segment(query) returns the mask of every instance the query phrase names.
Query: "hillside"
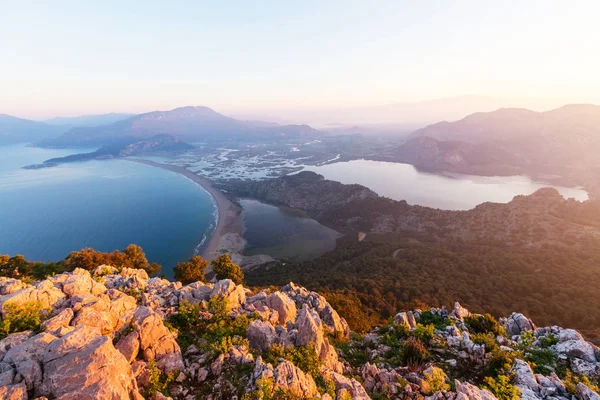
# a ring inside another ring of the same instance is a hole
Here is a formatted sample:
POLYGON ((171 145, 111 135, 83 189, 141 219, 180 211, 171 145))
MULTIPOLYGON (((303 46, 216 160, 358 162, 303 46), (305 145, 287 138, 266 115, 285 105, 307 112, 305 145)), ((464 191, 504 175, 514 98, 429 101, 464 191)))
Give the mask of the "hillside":
POLYGON ((565 200, 555 189, 541 189, 529 196, 517 196, 507 204, 484 203, 469 211, 450 211, 410 205, 403 201, 397 201, 377 196, 374 192, 360 185, 344 185, 338 182, 329 181, 314 172, 303 172, 299 174, 259 181, 247 181, 231 180, 220 182, 218 186, 234 196, 251 197, 277 205, 283 205, 300 209, 323 224, 343 232, 390 233, 408 231, 422 233, 439 240, 458 239, 471 242, 494 242, 513 246, 538 247, 548 244, 563 246, 586 246, 600 239, 600 207, 597 201, 578 202, 574 200, 565 200))
POLYGON ((225 279, 212 283, 199 281, 184 285, 158 278, 149 278, 144 270, 99 265, 91 271, 79 269, 30 283, 10 278, 0 278, 1 347, 0 397, 6 399, 49 398, 72 399, 165 399, 165 395, 177 399, 415 399, 510 400, 517 399, 598 400, 599 350, 576 331, 555 326, 538 328, 523 314, 513 313, 497 322, 492 316, 473 314, 456 302, 453 309, 436 308, 398 312, 391 325, 383 326, 363 336, 351 333, 346 322, 321 295, 291 283, 277 290, 251 290, 225 279))
POLYGON ((40 122, 23 119, 4 114, 0 114, 0 145, 14 144, 19 143, 29 143, 27 142, 37 141, 56 136, 66 131, 67 128, 60 126, 53 126, 40 122))
POLYGON ((160 134, 167 134, 175 136, 184 141, 191 142, 240 140, 271 139, 283 137, 312 137, 318 135, 318 131, 304 125, 291 125, 281 126, 251 121, 242 121, 222 115, 207 107, 183 107, 168 111, 157 111, 138 115, 106 125, 94 127, 75 127, 59 137, 37 142, 39 147, 101 146, 126 142, 148 138, 160 134))
POLYGON ((437 123, 415 131, 407 142, 390 155, 395 161, 408 162, 426 170, 441 170, 484 175, 501 175, 522 174, 547 179, 567 185, 583 185, 597 192, 597 177, 600 170, 600 161, 596 155, 600 149, 600 106, 582 104, 565 106, 561 108, 541 113, 522 109, 501 109, 492 112, 472 114, 458 121, 437 123))

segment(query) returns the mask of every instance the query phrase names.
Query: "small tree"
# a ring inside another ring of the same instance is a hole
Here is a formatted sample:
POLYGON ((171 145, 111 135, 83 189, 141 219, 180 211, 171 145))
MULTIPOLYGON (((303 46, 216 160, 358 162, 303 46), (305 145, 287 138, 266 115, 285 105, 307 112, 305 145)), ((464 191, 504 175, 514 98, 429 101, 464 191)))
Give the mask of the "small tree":
POLYGON ((174 271, 175 279, 185 284, 187 284, 198 281, 205 281, 204 273, 206 268, 208 267, 208 262, 199 256, 194 256, 188 261, 179 263, 175 266, 174 271))
POLYGON ((244 275, 239 266, 233 263, 231 259, 229 254, 223 254, 216 259, 212 261, 211 265, 215 273, 216 279, 220 280, 225 279, 230 279, 236 284, 242 284, 244 279, 244 275))

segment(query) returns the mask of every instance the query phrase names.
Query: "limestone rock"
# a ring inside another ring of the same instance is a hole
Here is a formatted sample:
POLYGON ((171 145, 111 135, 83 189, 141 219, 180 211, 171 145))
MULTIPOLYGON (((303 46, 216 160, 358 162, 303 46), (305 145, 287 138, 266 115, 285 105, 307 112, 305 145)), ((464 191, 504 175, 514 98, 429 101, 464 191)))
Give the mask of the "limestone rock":
POLYGON ((285 325, 289 321, 294 322, 296 318, 297 314, 296 306, 294 302, 284 293, 280 292, 275 292, 270 295, 265 299, 265 303, 268 307, 277 311, 279 319, 278 322, 281 325, 285 325))
POLYGON ((580 399, 583 400, 600 400, 600 395, 597 393, 593 391, 585 385, 581 383, 578 383, 576 389, 577 389, 577 393, 580 399))
POLYGON ((62 285, 62 291, 70 297, 77 295, 90 295, 94 296, 102 294, 106 292, 106 287, 93 279, 88 271, 77 268, 69 275, 62 285))
POLYGON ((498 400, 492 393, 485 389, 481 389, 471 384, 466 382, 462 383, 456 379, 455 384, 457 393, 456 400, 498 400))
POLYGON ((350 395, 353 400, 371 400, 363 386, 357 381, 353 378, 348 378, 338 373, 333 372, 331 376, 335 385, 338 396, 336 397, 340 398, 340 392, 346 391, 350 395))
POLYGON ((138 336, 138 333, 134 331, 123 337, 118 341, 115 347, 125 358, 129 362, 127 363, 132 363, 136 358, 138 354, 140 348, 140 344, 138 336))
POLYGON ((405 325, 412 329, 416 327, 416 321, 414 315, 411 311, 407 311, 409 312, 401 312, 395 315, 394 322, 396 324, 402 325, 405 325))
POLYGON ((596 354, 598 348, 589 342, 588 342, 576 331, 572 329, 561 329, 558 338, 559 341, 556 346, 556 351, 567 355, 573 357, 579 358, 590 363, 597 363, 596 354))
POLYGON ((247 337, 250 343, 251 347, 262 350, 265 350, 274 343, 277 336, 275 329, 269 322, 265 321, 258 320, 254 320, 249 324, 247 333, 247 337))
POLYGON ((471 314, 468 310, 461 306, 460 302, 455 302, 453 310, 450 314, 450 316, 455 318, 461 321, 466 317, 470 316, 471 314))
POLYGON ((228 307, 231 309, 235 309, 245 302, 245 293, 244 289, 242 285, 235 285, 230 279, 224 279, 226 280, 221 280, 216 283, 210 295, 210 298, 217 296, 227 300, 228 307))
POLYGON ((29 338, 18 345, 10 348, 4 357, 2 361, 14 364, 24 361, 29 360, 41 361, 43 358, 43 353, 46 346, 57 339, 55 336, 44 332, 29 338))
POLYGON ((66 296, 61 290, 57 288, 48 280, 44 280, 33 285, 7 295, 0 296, 0 311, 3 318, 6 316, 6 305, 11 304, 21 305, 32 301, 39 302, 43 308, 51 310, 55 307, 60 307, 65 302, 66 296))
POLYGON ((72 400, 84 398, 93 399, 124 399, 138 395, 136 381, 128 362, 121 353, 116 350, 108 337, 99 335, 99 330, 90 327, 82 326, 73 332, 51 343, 44 351, 44 373, 42 394, 54 396, 66 400, 72 400))
POLYGON ((0 399, 7 400, 27 400, 28 396, 27 395, 27 389, 25 383, 19 383, 19 384, 4 386, 0 386, 0 399))
POLYGON ((46 331, 52 333, 60 329, 60 328, 69 326, 70 323, 74 316, 74 311, 70 308, 65 308, 58 314, 52 318, 42 322, 41 327, 46 331))
POLYGON ((15 279, 1 276, 0 279, 0 296, 11 294, 30 286, 18 279, 15 279))
POLYGON ((512 313, 508 318, 505 327, 506 332, 509 337, 513 336, 517 336, 526 331, 535 331, 536 327, 534 323, 529 319, 522 314, 518 313, 512 313))
POLYGON ((140 307, 135 313, 133 318, 134 324, 134 330, 139 334, 140 349, 146 361, 156 360, 158 365, 162 358, 168 356, 170 362, 166 364, 164 372, 171 372, 176 369, 183 371, 185 367, 182 360, 180 348, 171 332, 165 327, 162 317, 150 308, 146 307, 140 307))
POLYGON ((6 337, 0 341, 0 360, 2 360, 7 352, 12 348, 21 344, 26 341, 34 335, 34 331, 25 331, 11 334, 6 337))
POLYGON ((292 364, 291 362, 284 360, 273 370, 274 385, 275 389, 279 388, 290 391, 301 398, 311 398, 319 393, 313 378, 292 364))
POLYGON ((186 301, 190 303, 198 303, 209 300, 211 293, 213 289, 212 285, 206 284, 202 282, 195 282, 188 285, 182 287, 179 291, 179 302, 186 301))

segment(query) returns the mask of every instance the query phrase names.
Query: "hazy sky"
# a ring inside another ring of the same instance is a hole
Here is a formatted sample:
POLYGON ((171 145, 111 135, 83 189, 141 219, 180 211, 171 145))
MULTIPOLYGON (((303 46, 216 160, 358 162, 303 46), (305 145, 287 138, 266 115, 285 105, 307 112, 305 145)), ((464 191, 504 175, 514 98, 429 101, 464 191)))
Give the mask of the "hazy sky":
POLYGON ((372 105, 471 94, 479 94, 531 104, 579 102, 600 102, 600 24, 600 1, 505 0, 441 1, 352 1, 348 0, 262 1, 60 1, 0 0, 0 112, 31 118, 105 112, 139 112, 188 105, 207 105, 221 110, 372 105))

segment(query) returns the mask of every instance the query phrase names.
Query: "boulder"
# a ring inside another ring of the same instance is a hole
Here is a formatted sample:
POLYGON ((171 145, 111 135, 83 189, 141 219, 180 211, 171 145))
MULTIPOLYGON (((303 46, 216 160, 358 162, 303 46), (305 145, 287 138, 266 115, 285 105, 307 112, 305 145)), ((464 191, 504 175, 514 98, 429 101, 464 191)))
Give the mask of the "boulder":
POLYGON ((578 396, 580 400, 600 400, 600 395, 597 393, 593 391, 588 387, 582 383, 578 383, 576 388, 578 396))
POLYGON ((26 341, 34 335, 34 331, 25 331, 11 334, 6 337, 0 341, 0 360, 2 360, 7 352, 12 348, 21 344, 26 341))
POLYGON ((522 332, 527 331, 535 331, 536 327, 534 323, 529 319, 522 314, 513 312, 507 319, 505 326, 506 332, 509 337, 514 336, 519 336, 522 332))
POLYGON ((396 315, 394 319, 394 323, 400 325, 404 325, 412 329, 416 327, 416 321, 414 317, 414 314, 410 311, 406 312, 401 312, 397 314, 396 315))
POLYGON ((315 382, 311 375, 305 373, 290 362, 284 359, 273 371, 274 388, 277 389, 289 390, 293 394, 302 398, 311 398, 318 394, 318 390, 315 382))
POLYGON ((346 392, 350 395, 353 400, 371 400, 363 386, 357 381, 353 378, 348 378, 343 375, 333 372, 335 373, 331 373, 331 377, 335 385, 337 394, 338 394, 337 398, 343 398, 340 392, 346 392))
POLYGON ((198 281, 182 287, 179 291, 179 301, 181 302, 186 301, 190 303, 200 303, 209 300, 213 289, 212 285, 206 284, 202 282, 198 281))
POLYGON ((114 348, 110 339, 99 334, 99 330, 91 327, 81 326, 71 333, 51 343, 44 351, 44 375, 41 393, 66 400, 85 399, 126 399, 139 396, 136 381, 128 362, 123 355, 114 348))
POLYGON ((457 397, 456 395, 456 400, 499 400, 491 392, 485 389, 481 389, 467 382, 461 383, 458 379, 455 382, 457 397))
POLYGON ((138 333, 134 331, 123 337, 119 339, 115 347, 125 358, 129 362, 127 363, 132 363, 136 358, 138 354, 140 347, 139 337, 138 333))
POLYGON ((37 302, 45 309, 51 310, 56 307, 57 308, 63 305, 66 300, 66 296, 61 290, 57 288, 48 280, 44 280, 33 285, 7 295, 0 296, 0 312, 3 318, 6 317, 6 306, 9 304, 21 305, 28 302, 37 302))
POLYGON ((7 400, 27 400, 28 396, 27 393, 27 389, 25 383, 17 383, 19 384, 4 386, 0 386, 0 399, 7 400))
POLYGON ((277 336, 275 329, 269 322, 265 321, 258 320, 254 320, 249 324, 247 332, 247 337, 250 343, 251 347, 262 350, 266 350, 274 343, 277 336))
POLYGON ((165 368, 163 371, 167 373, 176 370, 184 371, 184 366, 180 348, 171 332, 165 327, 162 317, 150 308, 146 307, 140 307, 135 313, 133 319, 134 329, 138 334, 141 350, 144 360, 148 361, 153 360, 157 360, 157 366, 163 357, 169 357, 169 364, 163 364, 165 368))
POLYGON ((56 337, 48 333, 44 332, 29 338, 18 345, 10 348, 5 355, 2 361, 14 364, 27 360, 42 361, 44 351, 48 344, 49 344, 57 339, 56 337))
POLYGON ((217 296, 226 300, 229 308, 232 309, 238 308, 239 306, 245 302, 245 291, 242 285, 235 285, 230 279, 224 279, 226 280, 221 280, 216 283, 210 295, 210 298, 217 296))
POLYGON ((28 287, 30 286, 20 280, 6 277, 0 277, 0 296, 11 294, 28 287))
POLYGON ((462 321, 465 319, 463 318, 470 316, 471 314, 468 310, 461 306, 460 302, 455 302, 453 310, 450 314, 450 316, 462 321))
POLYGON ((556 351, 565 355, 578 358, 590 363, 597 363, 596 354, 598 348, 583 338, 580 333, 572 329, 561 329, 556 347, 556 351))
POLYGON ((52 318, 42 322, 41 327, 46 331, 51 333, 55 332, 64 327, 68 327, 70 323, 74 316, 74 311, 70 308, 65 308, 58 314, 52 318))
POLYGON ((96 296, 106 292, 106 287, 93 279, 88 271, 78 268, 69 275, 62 285, 62 291, 70 297, 77 295, 85 296, 86 295, 96 296))
POLYGON ((296 305, 285 293, 279 292, 275 292, 268 296, 265 300, 265 304, 270 308, 277 311, 279 320, 277 321, 281 325, 285 325, 289 321, 294 322, 296 318, 297 314, 296 305))

